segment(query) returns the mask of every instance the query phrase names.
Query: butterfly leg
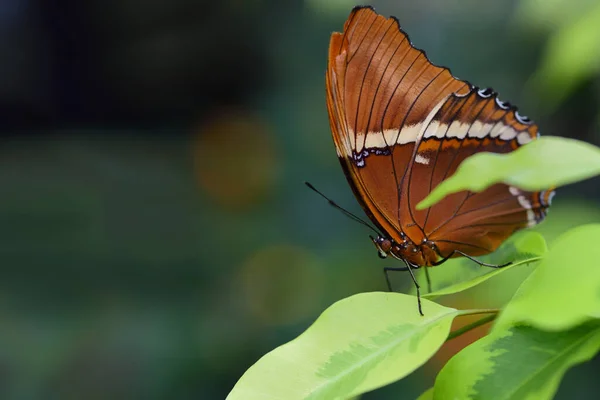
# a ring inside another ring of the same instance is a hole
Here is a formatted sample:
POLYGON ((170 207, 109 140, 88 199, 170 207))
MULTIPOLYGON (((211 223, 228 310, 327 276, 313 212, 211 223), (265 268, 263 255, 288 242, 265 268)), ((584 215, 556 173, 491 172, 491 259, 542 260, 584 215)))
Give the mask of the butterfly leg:
POLYGON ((417 294, 418 305, 418 309, 421 316, 424 316, 422 309, 420 291, 420 286, 418 283, 412 270, 414 266, 404 260, 406 266, 405 268, 395 267, 397 268, 391 267, 384 267, 384 272, 389 292, 393 292, 389 278, 389 271, 404 271, 408 270, 415 285, 416 290, 417 294))
POLYGON ((421 316, 425 316, 424 315, 422 311, 421 300, 420 291, 420 287, 415 277, 411 267, 411 264, 405 260, 404 260, 416 288, 418 304, 418 309, 421 316))
POLYGON ((477 259, 466 254, 458 250, 453 250, 451 254, 446 257, 444 257, 439 261, 435 263, 432 264, 432 266, 437 266, 442 264, 447 261, 453 256, 456 254, 459 254, 464 257, 476 263, 481 266, 484 266, 492 268, 502 268, 512 264, 512 262, 510 262, 503 264, 499 265, 486 263, 478 260, 477 259))

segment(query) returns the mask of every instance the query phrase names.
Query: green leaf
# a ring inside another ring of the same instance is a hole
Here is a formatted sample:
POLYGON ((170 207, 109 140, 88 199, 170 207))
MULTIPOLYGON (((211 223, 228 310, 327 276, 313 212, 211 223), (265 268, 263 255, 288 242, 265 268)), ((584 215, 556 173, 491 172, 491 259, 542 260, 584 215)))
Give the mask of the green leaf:
POLYGON ((577 0, 577 5, 574 7, 571 0, 545 0, 542 7, 538 0, 520 0, 517 4, 515 15, 515 19, 523 29, 531 30, 536 29, 553 32, 557 32, 576 21, 584 15, 589 13, 593 8, 597 0, 577 0))
POLYGON ((428 300, 423 300, 424 318, 417 312, 417 298, 405 294, 376 292, 359 294, 342 300, 332 305, 299 337, 265 355, 246 371, 229 394, 228 399, 330 399, 345 398, 372 390, 395 381, 409 374, 432 357, 446 339, 457 310, 441 306, 428 300))
POLYGON ((563 10, 561 17, 563 23, 557 29, 553 29, 552 33, 547 42, 546 48, 539 68, 528 84, 527 92, 534 93, 539 103, 545 104, 548 111, 552 111, 584 81, 598 74, 600 70, 600 54, 597 50, 600 46, 600 6, 597 2, 586 7, 572 7, 570 1, 562 7, 580 11, 578 16, 573 15, 570 19, 564 17, 570 13, 563 10))
POLYGON ((501 330, 518 323, 522 323, 546 330, 565 330, 591 319, 600 319, 600 269, 598 265, 600 258, 600 224, 588 224, 571 230, 557 238, 549 252, 535 270, 522 284, 500 315, 493 329, 501 330))
MULTIPOLYGON (((488 255, 478 258, 478 260, 490 264, 500 265, 510 262, 514 263, 504 268, 497 269, 481 266, 466 258, 460 258, 449 260, 441 266, 430 269, 432 284, 435 290, 422 296, 431 299, 443 295, 451 294, 466 290, 516 266, 533 262, 547 252, 547 245, 542 235, 533 231, 522 231, 514 235, 506 241, 494 252, 488 255)), ((424 273, 419 271, 419 281, 424 283, 424 273)))
POLYGON ((423 295, 422 297, 430 299, 434 299, 440 296, 452 294, 466 290, 479 284, 499 274, 509 270, 514 267, 524 264, 527 264, 538 261, 536 258, 517 262, 505 267, 494 269, 490 269, 491 272, 481 275, 476 276, 475 278, 446 287, 423 295))
POLYGON ((433 399, 434 387, 430 388, 421 394, 417 399, 418 400, 433 400, 433 399))
POLYGON ((448 195, 465 190, 476 192, 482 191, 494 184, 503 182, 507 184, 531 191, 543 190, 583 180, 600 174, 600 148, 582 141, 557 137, 545 136, 507 154, 485 153, 478 153, 464 160, 452 176, 441 183, 422 201, 417 205, 416 209, 424 209, 433 205, 448 195))
POLYGON ((589 323, 567 331, 557 332, 547 332, 524 326, 514 327, 509 330, 489 335, 468 346, 452 358, 444 367, 437 377, 434 388, 434 399, 500 399, 504 400, 539 399, 551 399, 556 391, 563 375, 570 367, 591 359, 600 350, 600 323, 589 323))

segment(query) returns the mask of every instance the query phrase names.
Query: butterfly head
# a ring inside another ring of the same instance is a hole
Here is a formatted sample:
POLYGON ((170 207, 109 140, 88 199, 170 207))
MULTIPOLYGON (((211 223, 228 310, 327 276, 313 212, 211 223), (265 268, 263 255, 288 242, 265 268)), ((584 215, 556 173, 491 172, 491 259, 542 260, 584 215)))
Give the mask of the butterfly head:
POLYGON ((379 257, 384 259, 390 256, 396 259, 410 262, 412 264, 417 268, 422 265, 429 265, 437 260, 437 255, 430 248, 426 249, 422 246, 415 245, 403 232, 400 232, 403 241, 399 243, 393 239, 379 234, 377 237, 370 236, 370 237, 378 252, 379 257))
POLYGON ((378 236, 377 239, 370 235, 370 237, 378 251, 378 254, 380 258, 385 259, 391 251, 393 246, 393 241, 388 238, 382 236, 378 236))

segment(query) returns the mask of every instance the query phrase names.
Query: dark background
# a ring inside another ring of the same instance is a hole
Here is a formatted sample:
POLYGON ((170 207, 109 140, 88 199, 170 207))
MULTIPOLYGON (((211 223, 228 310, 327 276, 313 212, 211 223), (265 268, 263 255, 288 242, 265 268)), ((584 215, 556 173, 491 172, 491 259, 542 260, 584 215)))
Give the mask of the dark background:
MULTIPOLYGON (((223 1, 173 0, 1 0, 0 7, 0 399, 153 399, 224 398, 243 372, 263 354, 300 334, 330 303, 357 292, 385 289, 380 262, 364 228, 341 216, 302 184, 307 180, 353 211, 361 214, 338 164, 329 129, 325 101, 324 74, 330 32, 340 30, 355 2, 344 0, 227 0, 223 1)), ((396 15, 416 46, 426 49, 433 62, 451 67, 455 74, 480 86, 491 86, 540 125, 541 133, 572 137, 600 144, 600 7, 592 1, 379 1, 372 3, 382 15, 396 15)), ((547 219, 539 228, 549 241, 571 226, 600 220, 598 179, 560 189, 547 219)), ((437 369, 465 341, 454 340, 437 357, 403 382, 363 396, 367 399, 413 398, 432 384, 437 369)), ((524 275, 516 271, 446 302, 463 308, 498 305, 507 300, 524 275)), ((599 389, 597 360, 573 369, 560 387, 559 398, 593 398, 599 389)), ((400 275, 397 284, 408 288, 408 277, 400 275)), ((565 273, 578 273, 575 265, 565 267, 565 273)))

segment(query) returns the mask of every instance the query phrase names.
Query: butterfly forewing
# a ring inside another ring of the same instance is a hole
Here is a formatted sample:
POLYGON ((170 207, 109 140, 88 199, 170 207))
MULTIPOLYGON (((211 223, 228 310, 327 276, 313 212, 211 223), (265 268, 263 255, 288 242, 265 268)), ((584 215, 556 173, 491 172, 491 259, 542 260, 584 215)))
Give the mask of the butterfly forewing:
POLYGON ((347 175, 354 190, 369 215, 375 218, 375 222, 393 237, 397 236, 396 231, 400 230, 400 216, 399 187, 410 162, 416 138, 426 119, 436 105, 452 93, 467 89, 469 85, 452 77, 449 70, 432 65, 422 51, 413 48, 406 35, 402 32, 396 19, 382 17, 369 8, 358 8, 353 11, 345 25, 344 33, 334 33, 331 38, 327 79, 328 105, 333 135, 337 150, 347 175), (370 168, 364 168, 368 157, 370 168))

